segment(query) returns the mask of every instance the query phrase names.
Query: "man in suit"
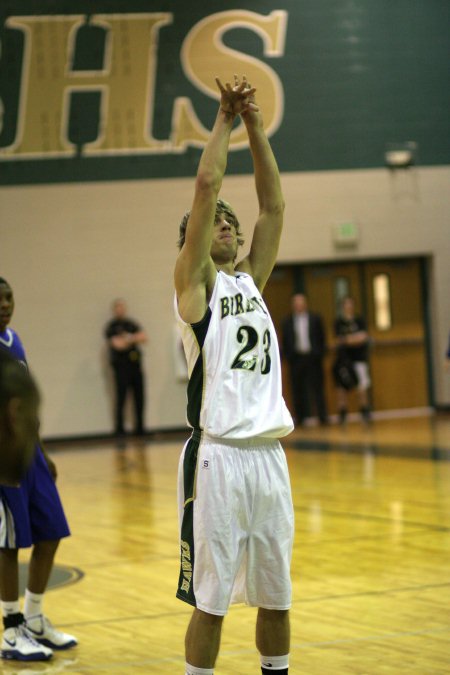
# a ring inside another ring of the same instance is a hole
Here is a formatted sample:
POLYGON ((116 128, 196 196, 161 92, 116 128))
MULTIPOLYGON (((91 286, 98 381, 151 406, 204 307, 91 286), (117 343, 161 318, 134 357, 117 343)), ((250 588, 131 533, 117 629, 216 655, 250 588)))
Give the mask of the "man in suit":
POLYGON ((301 425, 311 413, 314 406, 321 425, 327 425, 327 410, 324 393, 323 357, 326 349, 323 322, 320 316, 309 311, 307 298, 304 294, 298 293, 293 295, 292 302, 292 313, 282 322, 282 355, 289 363, 290 369, 292 392, 296 423, 301 425))

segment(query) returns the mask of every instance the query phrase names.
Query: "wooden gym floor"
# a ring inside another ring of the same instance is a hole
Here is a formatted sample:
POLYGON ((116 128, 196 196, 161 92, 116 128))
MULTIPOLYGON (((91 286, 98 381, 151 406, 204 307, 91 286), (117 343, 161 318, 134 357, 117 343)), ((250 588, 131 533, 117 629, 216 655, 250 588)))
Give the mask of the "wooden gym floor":
MULTIPOLYGON (((292 612, 292 641, 290 673, 307 675, 450 674, 450 460, 450 418, 444 416, 380 422, 366 428, 355 422, 342 429, 337 427, 297 429, 284 443, 290 467, 296 518, 296 537, 292 569, 294 597, 292 612)), ((178 438, 156 437, 140 445, 130 440, 122 449, 110 442, 69 444, 52 453, 59 469, 59 486, 74 535, 62 543, 56 559, 59 566, 67 566, 72 583, 49 590, 45 600, 45 612, 57 626, 79 637, 78 648, 57 654, 49 664, 0 663, 1 674, 19 675, 66 673, 84 675, 184 674, 183 640, 191 609, 174 597, 178 573, 176 490, 177 462, 184 435, 178 438)), ((260 673, 258 656, 254 647, 255 609, 234 605, 225 622, 217 675, 252 675, 260 673)), ((25 550, 20 558, 25 564, 28 554, 25 550)))

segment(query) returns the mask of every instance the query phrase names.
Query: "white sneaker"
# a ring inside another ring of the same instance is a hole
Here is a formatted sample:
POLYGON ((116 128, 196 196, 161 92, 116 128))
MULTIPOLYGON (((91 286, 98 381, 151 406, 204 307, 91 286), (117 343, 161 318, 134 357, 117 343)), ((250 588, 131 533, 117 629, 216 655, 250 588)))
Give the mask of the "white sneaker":
POLYGON ((1 650, 2 658, 7 659, 25 661, 38 661, 49 660, 53 655, 52 650, 47 647, 40 644, 27 634, 24 623, 18 626, 6 629, 3 634, 1 650))
POLYGON ((40 644, 55 650, 61 650, 68 649, 77 645, 78 643, 77 639, 73 636, 55 629, 49 620, 44 615, 39 615, 25 621, 25 631, 31 638, 40 644))

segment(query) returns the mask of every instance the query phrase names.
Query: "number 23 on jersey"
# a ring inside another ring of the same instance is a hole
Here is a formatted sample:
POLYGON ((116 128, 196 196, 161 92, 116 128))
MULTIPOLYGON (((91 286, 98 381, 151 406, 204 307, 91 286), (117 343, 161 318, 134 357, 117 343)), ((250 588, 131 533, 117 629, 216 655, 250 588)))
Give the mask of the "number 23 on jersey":
POLYGON ((252 326, 245 325, 238 329, 236 337, 237 341, 242 347, 236 355, 231 365, 231 369, 241 369, 250 371, 254 371, 258 368, 262 374, 269 374, 271 365, 270 351, 271 341, 270 333, 268 329, 264 331, 262 339, 262 356, 253 352, 258 346, 260 341, 258 333, 252 326))

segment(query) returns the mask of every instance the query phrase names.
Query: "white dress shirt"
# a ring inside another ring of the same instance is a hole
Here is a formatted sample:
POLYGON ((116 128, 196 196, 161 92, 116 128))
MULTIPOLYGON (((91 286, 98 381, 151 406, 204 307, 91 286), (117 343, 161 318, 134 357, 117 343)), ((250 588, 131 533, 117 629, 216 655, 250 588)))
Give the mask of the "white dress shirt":
POLYGON ((296 351, 299 353, 311 353, 311 345, 309 335, 309 314, 306 312, 302 312, 294 315, 294 324, 296 340, 296 351))

